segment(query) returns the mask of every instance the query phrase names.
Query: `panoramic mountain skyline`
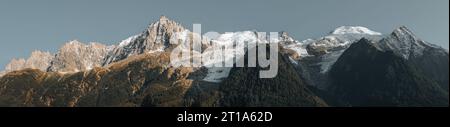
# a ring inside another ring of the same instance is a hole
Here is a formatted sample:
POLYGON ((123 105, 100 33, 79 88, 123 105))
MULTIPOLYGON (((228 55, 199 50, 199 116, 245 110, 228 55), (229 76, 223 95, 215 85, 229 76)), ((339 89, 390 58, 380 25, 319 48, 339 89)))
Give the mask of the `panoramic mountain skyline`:
POLYGON ((0 106, 81 106, 96 106, 100 107, 111 106, 129 107, 142 106, 158 107, 201 106, 211 107, 222 106, 228 107, 245 106, 348 106, 448 106, 448 50, 420 39, 406 26, 398 27, 386 36, 361 26, 345 26, 337 28, 324 37, 302 41, 296 40, 285 32, 278 33, 278 37, 268 38, 256 31, 245 31, 221 34, 214 38, 202 39, 199 44, 202 50, 191 49, 184 44, 192 42, 196 34, 186 29, 179 23, 164 16, 152 23, 141 33, 110 46, 97 43, 84 44, 77 41, 68 42, 53 55, 47 52, 34 51, 28 59, 14 59, 6 67, 5 71, 0 71, 0 106), (172 60, 180 55, 178 51, 191 51, 186 59, 208 56, 202 66, 172 66, 172 60), (260 64, 261 53, 265 53, 276 62, 268 65, 260 64), (217 67, 217 65, 230 62, 237 65, 232 67, 217 67), (274 77, 261 77, 265 72, 274 70, 274 77), (260 43, 269 41, 276 43, 275 47, 260 43), (251 65, 251 57, 260 63, 255 66, 251 65), (261 50, 260 46, 265 46, 266 50, 261 50), (223 51, 211 50, 224 48, 223 51), (240 68, 237 64, 245 64, 240 68))
POLYGON ((147 125, 186 126, 265 126, 319 124, 329 120, 342 121, 356 120, 366 123, 388 123, 440 125, 449 107, 449 0, 230 0, 14 0, 0 0, 0 113, 8 118, 2 121, 25 121, 34 125, 41 123, 48 125, 61 118, 69 123, 82 124, 85 120, 107 123, 143 123, 147 125))
POLYGON ((231 32, 249 30, 256 30, 266 32, 286 31, 293 37, 299 40, 322 37, 332 30, 340 26, 363 26, 380 33, 388 34, 394 29, 403 25, 407 26, 422 39, 448 49, 448 1, 444 0, 428 1, 403 0, 393 1, 357 1, 353 0, 333 1, 240 1, 217 1, 213 2, 196 0, 187 2, 183 1, 143 1, 139 0, 131 1, 58 1, 54 0, 40 1, 25 1, 19 0, 17 1, 2 1, 0 5, 0 14, 3 18, 0 22, 0 37, 4 46, 0 47, 0 51, 3 55, 0 59, 0 66, 4 67, 12 58, 27 58, 32 51, 37 50, 48 51, 54 53, 64 44, 73 40, 78 40, 82 42, 98 42, 108 45, 115 44, 128 37, 139 33, 152 22, 158 19, 161 15, 165 15, 179 22, 190 30, 193 23, 201 23, 203 32, 211 31, 224 32, 231 32), (370 6, 377 6, 371 9, 370 6))

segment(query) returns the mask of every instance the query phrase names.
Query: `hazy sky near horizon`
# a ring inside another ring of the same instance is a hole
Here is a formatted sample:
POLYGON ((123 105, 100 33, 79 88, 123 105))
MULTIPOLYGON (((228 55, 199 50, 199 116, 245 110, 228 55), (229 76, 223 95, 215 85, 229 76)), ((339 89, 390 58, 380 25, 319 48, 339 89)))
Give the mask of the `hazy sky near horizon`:
POLYGON ((424 40, 448 48, 449 44, 449 0, 444 0, 0 0, 0 71, 13 58, 27 58, 33 50, 42 50, 56 53, 58 48, 70 40, 78 40, 84 42, 100 42, 106 44, 114 44, 132 35, 140 33, 152 22, 156 21, 162 14, 174 20, 181 23, 187 28, 191 28, 193 23, 202 23, 202 32, 212 31, 223 32, 228 32, 248 30, 255 30, 266 32, 286 31, 298 40, 303 40, 309 38, 315 38, 325 35, 336 27, 345 25, 356 26, 364 26, 387 35, 394 29, 402 25, 406 25, 417 35, 424 40))

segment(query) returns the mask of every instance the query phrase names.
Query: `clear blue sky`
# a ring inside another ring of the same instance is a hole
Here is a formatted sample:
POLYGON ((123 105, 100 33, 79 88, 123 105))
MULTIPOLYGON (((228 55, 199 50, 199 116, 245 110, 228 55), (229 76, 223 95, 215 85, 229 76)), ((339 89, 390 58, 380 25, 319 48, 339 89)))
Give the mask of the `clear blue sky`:
POLYGON ((424 40, 443 46, 448 49, 449 41, 449 0, 444 0, 0 0, 0 71, 11 58, 28 57, 33 50, 41 50, 55 52, 65 42, 76 39, 86 43, 92 41, 112 44, 144 30, 148 24, 158 19, 160 15, 165 15, 183 24, 188 28, 192 27, 192 23, 201 23, 203 32, 209 31, 226 32, 248 30, 256 30, 265 32, 286 31, 299 40, 320 37, 338 26, 347 25, 356 25, 365 26, 375 31, 389 33, 395 28, 401 25, 406 25, 424 40))

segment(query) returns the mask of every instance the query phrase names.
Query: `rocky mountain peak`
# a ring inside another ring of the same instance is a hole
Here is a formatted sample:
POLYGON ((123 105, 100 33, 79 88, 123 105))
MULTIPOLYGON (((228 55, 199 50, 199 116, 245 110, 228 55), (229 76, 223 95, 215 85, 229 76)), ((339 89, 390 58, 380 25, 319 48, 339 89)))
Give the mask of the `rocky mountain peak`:
POLYGON ((78 45, 82 44, 80 41, 76 40, 72 40, 67 43, 64 44, 66 45, 78 45))
POLYGON ((405 26, 401 26, 395 29, 394 30, 391 34, 394 35, 406 35, 410 36, 415 37, 415 36, 411 30, 410 30, 405 26))
POLYGON ((161 15, 159 19, 159 22, 164 22, 171 21, 169 18, 164 15, 161 15))
POLYGON ((410 56, 421 56, 426 48, 437 47, 433 45, 426 42, 415 36, 415 34, 405 26, 401 26, 393 31, 389 36, 381 40, 378 45, 381 49, 386 50, 391 50, 395 52, 396 54, 401 56, 406 59, 409 59, 410 56))
POLYGON ((29 58, 25 59, 21 58, 17 59, 16 58, 12 59, 10 63, 7 64, 4 71, 0 73, 7 73, 12 71, 26 69, 26 68, 37 69, 44 71, 49 67, 50 61, 53 57, 53 55, 52 54, 48 52, 40 51, 37 50, 32 52, 29 58))
POLYGON ((280 31, 282 32, 279 32, 279 37, 281 42, 285 43, 285 45, 293 44, 297 41, 295 40, 290 35, 289 37, 289 33, 284 31, 280 31))
POLYGON ((169 44, 170 37, 176 33, 183 32, 186 30, 182 25, 172 20, 171 20, 164 16, 161 16, 159 20, 159 21, 156 22, 151 24, 147 30, 146 36, 147 34, 146 41, 149 42, 152 46, 148 48, 153 49, 151 50, 166 48, 160 46, 168 46, 169 44))
POLYGON ((28 67, 26 68, 30 68, 42 70, 46 70, 50 63, 49 61, 53 58, 53 55, 51 53, 37 50, 35 51, 33 51, 30 56, 27 60, 25 64, 28 67))
POLYGON ((74 40, 67 43, 60 48, 58 52, 55 56, 56 57, 51 60, 51 64, 47 71, 70 72, 75 72, 92 69, 94 67, 98 67, 102 65, 103 60, 106 55, 107 51, 107 46, 104 45, 99 43, 95 43, 85 44, 80 42, 76 40, 74 40))
POLYGON ((134 36, 129 37, 128 39, 124 40, 116 47, 109 52, 107 56, 103 65, 107 65, 114 62, 125 59, 130 56, 136 55, 149 52, 161 52, 170 47, 171 46, 170 42, 172 35, 179 35, 176 37, 182 37, 183 40, 189 39, 190 31, 184 28, 181 24, 170 19, 165 16, 161 16, 158 20, 153 23, 152 22, 144 32, 134 36))
POLYGON ((418 38, 417 38, 415 34, 405 26, 401 26, 396 29, 391 33, 391 37, 396 39, 399 40, 410 42, 416 42, 423 41, 418 38))
POLYGON ((11 71, 16 70, 23 69, 24 64, 25 66, 26 60, 22 58, 16 59, 17 58, 13 58, 10 63, 7 64, 5 68, 5 71, 11 71))

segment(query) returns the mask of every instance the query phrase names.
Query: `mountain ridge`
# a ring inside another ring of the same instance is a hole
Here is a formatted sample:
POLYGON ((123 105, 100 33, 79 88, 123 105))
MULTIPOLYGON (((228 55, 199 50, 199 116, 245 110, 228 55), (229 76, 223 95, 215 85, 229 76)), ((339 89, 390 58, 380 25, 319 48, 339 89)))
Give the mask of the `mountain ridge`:
MULTIPOLYGON (((192 43, 194 37, 201 36, 190 31, 178 23, 162 15, 158 20, 151 24, 141 33, 109 46, 98 43, 84 43, 74 40, 64 44, 54 55, 48 52, 36 51, 32 53, 28 59, 13 59, 4 71, 0 72, 0 105, 15 106, 126 106, 289 106, 442 106, 448 103, 448 50, 419 39, 411 30, 404 26, 394 29, 391 34, 385 35, 360 26, 346 26, 338 27, 327 35, 316 39, 310 39, 299 41, 290 36, 288 32, 280 31, 278 38, 269 38, 256 31, 241 31, 221 34, 213 38, 204 37, 201 41, 202 52, 194 50, 195 54, 210 55, 216 53, 206 48, 218 48, 212 46, 243 46, 241 42, 253 43, 260 42, 271 42, 278 43, 280 48, 279 56, 280 70, 279 75, 272 79, 258 79, 254 73, 263 68, 211 67, 169 67, 169 54, 181 41, 192 43), (244 96, 238 96, 229 93, 237 93, 244 96), (336 100, 332 97, 324 97, 336 95, 336 100), (357 85, 370 86, 362 88, 357 85), (211 45, 216 42, 220 45, 211 45), (366 91, 361 94, 357 91, 366 91), (363 100, 374 100, 369 102, 363 100)), ((224 50, 224 61, 231 60, 236 52, 232 50, 224 50)), ((241 53, 237 59, 245 58, 246 52, 255 48, 251 46, 241 53)), ((219 60, 208 60, 205 64, 216 64, 219 60)))

